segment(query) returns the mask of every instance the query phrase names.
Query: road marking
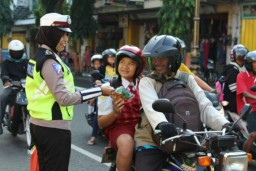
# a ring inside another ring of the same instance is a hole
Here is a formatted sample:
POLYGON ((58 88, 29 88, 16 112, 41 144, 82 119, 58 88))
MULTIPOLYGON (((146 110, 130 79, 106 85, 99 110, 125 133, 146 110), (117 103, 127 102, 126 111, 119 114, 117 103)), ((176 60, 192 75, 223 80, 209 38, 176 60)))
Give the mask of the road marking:
MULTIPOLYGON (((95 160, 100 163, 101 163, 102 158, 96 155, 81 148, 72 144, 71 143, 71 148, 76 151, 86 156, 90 157, 90 158, 95 160)), ((109 167, 110 167, 110 163, 102 163, 105 165, 109 167)))

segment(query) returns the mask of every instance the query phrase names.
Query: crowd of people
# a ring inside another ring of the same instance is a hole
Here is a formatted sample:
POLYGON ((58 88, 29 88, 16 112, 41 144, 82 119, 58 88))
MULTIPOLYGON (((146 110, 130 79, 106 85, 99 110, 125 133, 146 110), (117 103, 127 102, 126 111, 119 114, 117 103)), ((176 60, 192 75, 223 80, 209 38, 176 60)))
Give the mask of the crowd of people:
MULTIPOLYGON (((9 48, 10 59, 3 63, 1 76, 4 86, 11 84, 4 76, 8 76, 14 80, 26 78, 26 93, 28 101, 28 109, 30 116, 30 127, 32 138, 38 152, 38 158, 40 171, 49 170, 68 170, 71 147, 71 123, 73 116, 73 106, 84 102, 88 102, 88 113, 95 113, 91 136, 87 142, 88 145, 95 145, 98 134, 98 129, 104 129, 105 134, 109 141, 109 145, 117 151, 116 164, 117 170, 124 171, 129 170, 135 156, 135 167, 138 171, 142 170, 153 171, 161 170, 165 167, 166 156, 160 149, 152 137, 152 130, 160 129, 164 139, 176 135, 177 122, 170 123, 164 113, 156 112, 152 107, 153 102, 159 98, 159 92, 164 83, 172 79, 177 79, 184 72, 188 73, 187 85, 192 91, 197 101, 200 111, 198 118, 209 127, 215 130, 220 130, 230 125, 229 121, 219 113, 205 95, 203 90, 214 92, 215 90, 194 74, 182 63, 183 57, 183 48, 179 38, 169 35, 160 35, 152 37, 147 43, 143 49, 132 45, 125 45, 116 50, 110 47, 99 54, 91 54, 89 45, 85 51, 85 68, 87 72, 98 70, 103 76, 104 80, 91 80, 92 88, 75 92, 74 82, 71 68, 78 72, 82 72, 82 66, 77 53, 70 47, 71 52, 66 51, 70 32, 70 16, 56 13, 48 13, 41 17, 39 30, 35 39, 38 44, 38 50, 34 59, 27 60, 24 56, 24 45, 17 39, 15 45, 10 41, 9 48), (20 70, 19 75, 9 72, 8 65, 17 65, 20 70), (126 92, 127 96, 117 96, 117 90, 121 89, 126 92), (141 75, 147 65, 147 75, 141 75)), ((256 103, 256 93, 249 89, 255 84, 256 66, 256 51, 249 52, 244 45, 237 45, 232 48, 230 56, 232 66, 228 71, 223 69, 223 73, 231 73, 226 75, 226 84, 223 90, 225 99, 230 103, 224 109, 239 113, 244 104, 248 103, 253 106, 251 114, 247 117, 248 129, 251 135, 250 143, 255 141, 256 103)), ((12 93, 4 91, 1 95, 0 126, 0 134, 3 134, 2 125, 6 103, 4 99, 12 93)), ((17 135, 17 128, 14 123, 13 134, 17 135)))

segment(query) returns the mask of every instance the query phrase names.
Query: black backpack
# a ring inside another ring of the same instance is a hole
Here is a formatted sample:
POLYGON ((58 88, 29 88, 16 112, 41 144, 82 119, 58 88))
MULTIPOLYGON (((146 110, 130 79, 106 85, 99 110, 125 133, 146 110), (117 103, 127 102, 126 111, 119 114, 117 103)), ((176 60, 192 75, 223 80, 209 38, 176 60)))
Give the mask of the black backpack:
MULTIPOLYGON (((164 83, 163 84, 158 94, 159 99, 160 98, 165 98, 169 99, 174 107, 175 111, 185 120, 186 120, 188 130, 189 129, 195 131, 199 130, 203 130, 203 125, 200 118, 200 114, 199 105, 195 96, 191 89, 189 88, 187 84, 189 74, 181 72, 179 78, 177 79, 175 78, 168 81, 164 83)), ((178 127, 182 128, 183 126, 184 121, 176 114, 170 113, 165 113, 165 115, 168 121, 175 124, 178 127)))

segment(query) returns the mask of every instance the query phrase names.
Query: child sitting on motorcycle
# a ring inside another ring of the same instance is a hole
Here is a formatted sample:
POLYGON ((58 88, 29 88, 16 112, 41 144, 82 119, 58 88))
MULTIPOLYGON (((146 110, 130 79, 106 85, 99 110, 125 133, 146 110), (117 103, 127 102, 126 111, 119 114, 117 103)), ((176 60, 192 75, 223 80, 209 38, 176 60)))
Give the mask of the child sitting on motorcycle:
MULTIPOLYGON (((3 120, 5 113, 5 109, 8 103, 14 103, 14 114, 11 127, 11 131, 13 136, 16 136, 18 131, 19 126, 20 116, 21 110, 19 105, 15 104, 15 99, 17 92, 17 91, 10 88, 7 88, 13 85, 14 83, 14 82, 18 82, 22 79, 26 79, 26 74, 28 61, 25 52, 24 44, 21 41, 17 40, 13 40, 9 43, 8 48, 9 55, 7 58, 2 64, 1 71, 1 77, 3 84, 4 88, 0 96, 0 135, 3 134, 3 127, 2 129, 3 120)), ((19 86, 21 85, 17 85, 15 86, 19 86)))
MULTIPOLYGON (((95 143, 98 132, 98 122, 97 118, 98 114, 97 105, 97 98, 93 99, 88 102, 88 114, 95 112, 95 116, 93 122, 92 128, 93 128, 91 136, 87 143, 89 145, 94 145, 95 143)), ((91 59, 92 70, 98 70, 100 67, 102 63, 102 55, 98 54, 94 55, 93 55, 91 59)), ((93 76, 91 82, 93 85, 94 86, 98 86, 96 85, 101 84, 101 80, 94 80, 93 76)))
POLYGON ((115 64, 116 50, 112 48, 108 49, 107 49, 102 52, 102 58, 103 56, 102 65, 99 69, 100 73, 103 75, 106 80, 109 80, 117 76, 116 73, 115 68, 115 64))
POLYGON ((116 55, 116 72, 118 77, 115 84, 119 86, 116 90, 121 86, 127 90, 133 96, 129 99, 125 100, 124 98, 114 98, 117 96, 113 95, 110 97, 102 97, 102 96, 98 98, 98 123, 100 128, 104 128, 106 136, 108 137, 111 146, 117 150, 116 162, 117 170, 130 170, 130 166, 131 167, 134 148, 134 139, 135 125, 137 124, 139 117, 139 113, 141 105, 140 103, 138 91, 138 85, 140 76, 144 68, 145 64, 143 57, 141 55, 141 51, 138 47, 134 46, 125 45, 119 49, 116 55))

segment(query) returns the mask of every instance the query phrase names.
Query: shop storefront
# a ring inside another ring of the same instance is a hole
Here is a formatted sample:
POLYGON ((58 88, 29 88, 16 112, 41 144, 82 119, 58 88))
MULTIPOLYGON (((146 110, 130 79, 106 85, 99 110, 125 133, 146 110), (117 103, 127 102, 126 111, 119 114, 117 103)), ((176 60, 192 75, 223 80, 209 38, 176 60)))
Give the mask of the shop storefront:
POLYGON ((201 68, 206 68, 207 64, 207 59, 212 59, 215 63, 215 65, 219 71, 221 68, 221 66, 226 64, 227 54, 227 46, 231 44, 230 39, 232 39, 228 35, 228 13, 215 13, 213 14, 202 14, 200 17, 200 27, 199 40, 200 64, 201 68))
POLYGON ((241 43, 245 45, 250 51, 255 50, 256 50, 256 38, 255 40, 256 34, 256 3, 251 3, 247 4, 243 4, 242 7, 242 18, 241 35, 241 43))
POLYGON ((96 35, 95 46, 94 48, 96 53, 100 53, 104 51, 105 49, 110 48, 118 49, 119 47, 120 41, 122 41, 123 37, 123 28, 118 26, 118 18, 117 16, 113 14, 108 14, 110 15, 100 15, 98 16, 98 20, 99 26, 98 31, 96 35))

